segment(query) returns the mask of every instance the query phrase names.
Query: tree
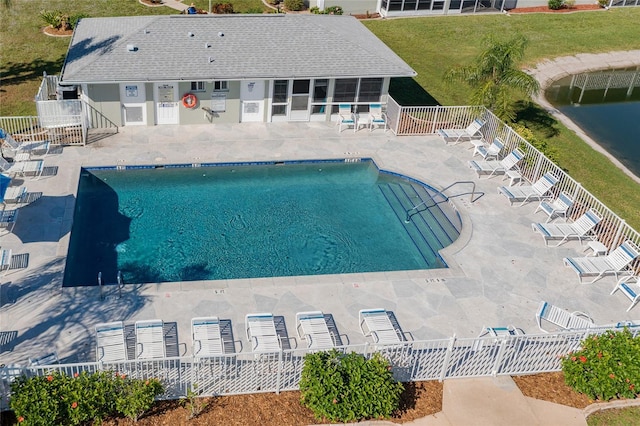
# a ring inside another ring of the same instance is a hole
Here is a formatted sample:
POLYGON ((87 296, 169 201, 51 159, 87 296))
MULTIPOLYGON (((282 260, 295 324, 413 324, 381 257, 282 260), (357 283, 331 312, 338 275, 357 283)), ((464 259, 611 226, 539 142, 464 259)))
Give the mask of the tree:
POLYGON ((475 59, 471 65, 454 67, 445 72, 445 79, 450 82, 457 81, 467 82, 474 90, 470 99, 474 104, 481 104, 492 110, 497 116, 506 121, 513 121, 516 116, 514 105, 515 94, 519 92, 527 97, 539 92, 539 84, 532 76, 517 68, 517 62, 523 58, 528 41, 523 35, 517 35, 510 39, 502 41, 491 35, 485 38, 483 42, 486 47, 475 59))

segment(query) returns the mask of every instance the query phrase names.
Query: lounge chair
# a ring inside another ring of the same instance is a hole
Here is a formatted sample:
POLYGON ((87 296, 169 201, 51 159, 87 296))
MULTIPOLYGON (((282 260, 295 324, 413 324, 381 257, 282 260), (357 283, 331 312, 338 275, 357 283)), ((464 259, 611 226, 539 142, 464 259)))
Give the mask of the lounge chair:
POLYGON ((362 332, 365 337, 372 337, 374 343, 383 344, 391 344, 400 343, 405 340, 404 336, 401 330, 396 329, 393 325, 386 310, 381 308, 375 309, 364 309, 359 311, 359 325, 362 332))
POLYGON ((466 141, 478 140, 484 138, 480 130, 487 123, 483 120, 479 119, 476 119, 471 122, 467 128, 463 129, 438 129, 437 131, 439 135, 443 138, 445 143, 451 142, 456 143, 466 141))
POLYGON ((498 159, 500 153, 504 147, 504 144, 497 136, 493 141, 488 147, 480 144, 475 145, 474 151, 472 156, 480 155, 484 160, 498 159))
POLYGON ((59 362, 58 356, 56 351, 54 351, 44 355, 34 358, 29 357, 29 366, 45 366, 52 365, 60 363, 59 362))
POLYGON ((542 327, 542 319, 549 322, 564 330, 573 330, 586 329, 594 327, 594 321, 585 313, 578 311, 570 312, 542 300, 536 313, 536 319, 539 329, 547 334, 549 332, 542 327))
POLYGON ((224 345, 221 333, 219 317, 198 317, 191 320, 193 351, 193 356, 198 357, 209 357, 224 354, 224 345))
POLYGON ((545 197, 554 185, 558 182, 558 178, 548 171, 537 181, 533 185, 527 186, 508 187, 502 186, 498 187, 498 193, 507 197, 507 198, 512 206, 514 202, 521 202, 522 205, 529 201, 539 200, 545 197))
POLYGON ((279 338, 276 331, 274 318, 271 313, 254 313, 250 314, 247 314, 245 318, 247 340, 251 343, 252 351, 255 353, 272 352, 280 351, 281 347, 279 338))
POLYGON ((564 265, 571 267, 578 275, 581 283, 584 277, 594 277, 590 284, 605 276, 614 275, 617 279, 619 275, 630 275, 632 271, 626 270, 627 266, 640 254, 640 248, 629 239, 605 256, 591 257, 563 258, 564 265))
POLYGON ((569 211, 573 205, 574 201, 572 197, 565 192, 561 192, 556 199, 552 200, 542 200, 539 205, 534 212, 534 214, 539 211, 543 211, 548 217, 545 223, 550 221, 557 217, 567 217, 569 211))
POLYGON ((44 168, 44 162, 41 160, 15 161, 11 163, 7 162, 4 158, 0 157, 0 171, 1 171, 10 175, 18 175, 23 176, 32 175, 38 177, 41 175, 44 168))
POLYGON ((613 290, 610 294, 613 295, 619 289, 625 296, 631 300, 631 305, 627 308, 627 312, 631 310, 640 300, 640 276, 636 275, 637 276, 624 277, 620 279, 613 290))
POLYGON ((25 143, 18 143, 11 135, 7 133, 2 129, 0 129, 0 139, 3 139, 4 141, 15 154, 26 153, 37 155, 44 155, 48 154, 50 147, 50 141, 47 140, 43 141, 36 141, 25 143))
POLYGON ((98 324, 95 326, 97 346, 96 349, 96 361, 101 362, 115 362, 127 360, 127 350, 124 332, 124 324, 120 321, 98 324))
POLYGON ((10 249, 0 249, 0 271, 4 270, 5 272, 9 270, 11 266, 12 256, 12 250, 10 249))
POLYGON ((386 113, 382 112, 382 105, 378 103, 369 105, 369 115, 368 120, 369 130, 372 132, 375 126, 382 126, 385 132, 387 131, 387 126, 388 126, 386 113))
POLYGON ((14 226, 17 220, 18 214, 18 209, 13 209, 11 210, 4 210, 0 211, 0 228, 6 228, 8 232, 12 232, 14 226))
POLYGON ((470 168, 477 172, 479 178, 480 177, 485 174, 489 177, 496 175, 504 175, 508 171, 517 169, 517 165, 524 157, 524 153, 516 148, 508 155, 503 159, 499 161, 495 160, 485 161, 480 161, 472 160, 468 162, 470 168))
POLYGON ((144 320, 144 321, 135 321, 135 329, 137 350, 136 359, 150 359, 165 358, 166 354, 164 334, 164 324, 162 320, 144 320))
POLYGON ((532 229, 542 235, 546 245, 552 240, 559 240, 556 246, 560 245, 566 241, 571 240, 578 240, 582 243, 582 239, 592 239, 595 237, 590 233, 593 229, 602 219, 595 210, 591 209, 571 223, 532 223, 532 229))
POLYGON ((296 327, 299 338, 306 341, 308 348, 319 349, 334 348, 336 344, 330 332, 324 316, 323 312, 319 311, 314 311, 310 312, 300 312, 296 314, 296 327))
POLYGON ((356 115, 352 112, 352 108, 351 104, 339 104, 338 111, 338 118, 339 132, 341 132, 343 126, 347 127, 352 126, 355 132, 358 128, 356 115))

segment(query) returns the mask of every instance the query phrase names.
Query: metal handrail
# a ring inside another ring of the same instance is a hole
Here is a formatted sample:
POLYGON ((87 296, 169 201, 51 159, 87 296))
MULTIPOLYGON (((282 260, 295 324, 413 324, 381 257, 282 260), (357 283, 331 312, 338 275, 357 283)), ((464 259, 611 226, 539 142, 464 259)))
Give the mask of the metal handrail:
MULTIPOLYGON (((472 190, 470 194, 470 200, 472 203, 475 201, 474 196, 476 193, 476 183, 473 181, 457 181, 441 190, 435 190, 445 199, 442 201, 449 201, 450 198, 466 195, 466 193, 459 194, 453 195, 450 197, 444 194, 445 191, 458 184, 472 184, 472 190)), ((425 200, 406 211, 406 217, 405 221, 407 224, 410 220, 411 212, 426 204, 429 200, 425 200)), ((434 205, 440 203, 436 201, 434 205)))

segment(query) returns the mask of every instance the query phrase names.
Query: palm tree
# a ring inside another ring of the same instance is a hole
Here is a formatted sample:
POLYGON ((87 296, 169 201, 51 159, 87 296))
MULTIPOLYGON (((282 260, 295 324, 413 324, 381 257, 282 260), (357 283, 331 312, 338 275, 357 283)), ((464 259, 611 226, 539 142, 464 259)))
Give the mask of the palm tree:
POLYGON ((539 84, 532 76, 517 68, 517 62, 523 58, 528 41, 523 35, 517 35, 508 40, 500 41, 495 36, 489 35, 483 41, 487 48, 478 55, 471 65, 454 67, 445 72, 445 79, 450 82, 455 81, 467 82, 474 90, 469 100, 475 104, 481 104, 492 110, 497 116, 506 121, 513 121, 516 116, 513 102, 514 95, 518 92, 528 97, 539 92, 539 84))

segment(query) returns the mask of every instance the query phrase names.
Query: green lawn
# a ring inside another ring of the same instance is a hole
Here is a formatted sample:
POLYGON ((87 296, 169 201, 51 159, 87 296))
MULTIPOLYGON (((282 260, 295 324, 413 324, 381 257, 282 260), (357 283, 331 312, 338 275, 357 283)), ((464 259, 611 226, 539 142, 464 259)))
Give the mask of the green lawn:
POLYGON ((635 426, 639 424, 640 414, 640 407, 630 407, 628 408, 604 410, 590 415, 587 419, 588 426, 635 426))
MULTIPOLYGON (((638 24, 640 20, 640 8, 618 8, 613 10, 559 15, 527 15, 457 16, 364 21, 365 25, 393 49, 419 73, 416 79, 406 79, 392 84, 392 94, 403 104, 432 104, 436 101, 444 105, 467 105, 469 90, 460 84, 448 86, 442 81, 443 72, 452 65, 467 63, 480 51, 482 36, 487 33, 508 34, 519 32, 526 35, 532 43, 527 51, 526 64, 531 65, 542 59, 578 53, 639 49, 638 24)), ((70 39, 48 37, 41 32, 44 23, 39 18, 39 11, 57 9, 71 14, 82 13, 92 17, 134 15, 173 14, 179 12, 165 7, 145 7, 135 0, 50 0, 14 0, 12 9, 2 9, 3 24, 0 29, 0 86, 0 115, 35 115, 34 96, 40 83, 42 73, 57 74, 60 70, 70 39)), ((556 150, 559 164, 588 189, 636 228, 640 230, 640 187, 616 168, 603 156, 590 148, 574 134, 540 110, 530 108, 522 111, 521 118, 556 150)), ((237 12, 255 11, 262 7, 259 0, 232 1, 237 12)), ((208 0, 194 0, 198 7, 208 10, 208 0)))
MULTIPOLYGON (((615 8, 609 11, 588 12, 565 15, 532 14, 524 15, 460 16, 364 21, 365 25, 419 73, 415 80, 406 79, 391 87, 392 95, 403 104, 427 104, 434 101, 444 105, 469 105, 469 89, 462 84, 446 85, 443 79, 444 72, 453 65, 470 63, 482 48, 482 37, 487 34, 524 34, 530 41, 524 65, 531 66, 543 59, 580 53, 596 53, 617 50, 640 49, 639 25, 640 19, 640 8, 615 8), (418 85, 429 93, 414 90, 418 85)), ((592 149, 572 132, 538 108, 522 109, 520 119, 556 151, 559 165, 591 192, 635 228, 640 230, 640 186, 614 166, 606 157, 592 149)))

